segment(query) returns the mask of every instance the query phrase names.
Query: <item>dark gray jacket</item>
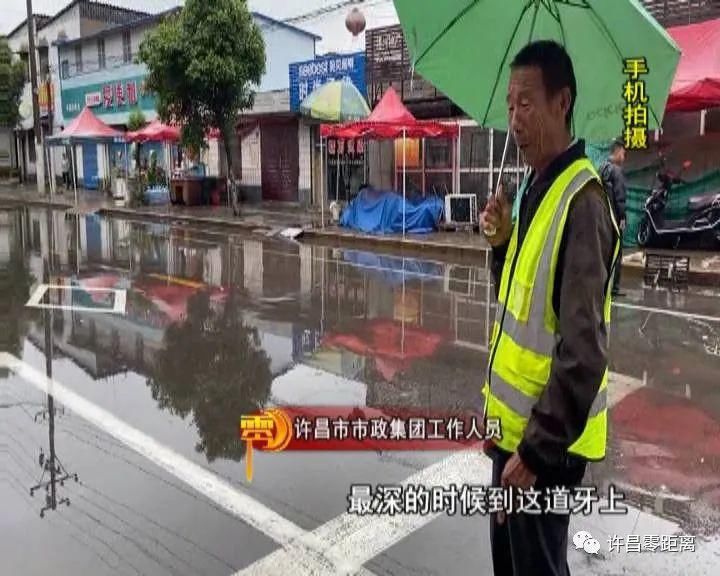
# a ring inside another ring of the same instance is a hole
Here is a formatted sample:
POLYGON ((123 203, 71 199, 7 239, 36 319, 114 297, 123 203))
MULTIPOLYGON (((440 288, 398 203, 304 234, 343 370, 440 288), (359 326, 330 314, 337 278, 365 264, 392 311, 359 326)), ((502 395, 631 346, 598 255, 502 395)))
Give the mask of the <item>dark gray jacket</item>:
MULTIPOLYGON (((540 478, 571 478, 575 482, 578 469, 583 470, 586 462, 568 455, 568 449, 581 435, 608 362, 607 333, 603 313, 606 290, 611 276, 615 235, 604 193, 600 185, 593 180, 578 193, 571 204, 561 243, 553 294, 553 306, 558 317, 560 337, 554 351, 549 382, 534 407, 518 452, 524 463, 540 478)), ((580 140, 551 163, 522 198, 518 215, 518 242, 521 247, 531 222, 546 192, 562 171, 574 161, 585 156, 584 141, 580 140)), ((507 245, 493 249, 492 269, 497 293, 507 249, 507 245)))
POLYGON ((626 212, 626 180, 622 168, 615 164, 608 159, 601 167, 599 173, 603 180, 608 195, 613 206, 615 215, 618 222, 625 220, 626 212))

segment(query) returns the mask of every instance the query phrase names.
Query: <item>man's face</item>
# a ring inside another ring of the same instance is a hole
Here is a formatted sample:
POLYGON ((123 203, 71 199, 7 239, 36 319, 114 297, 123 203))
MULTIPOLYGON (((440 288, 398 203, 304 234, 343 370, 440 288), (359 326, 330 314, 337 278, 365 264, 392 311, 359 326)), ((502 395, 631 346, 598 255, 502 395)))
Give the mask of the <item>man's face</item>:
POLYGON ((547 155, 550 144, 557 135, 565 131, 565 115, 569 108, 570 96, 569 90, 565 89, 554 96, 549 97, 543 84, 542 70, 537 66, 515 68, 511 71, 507 99, 510 127, 526 163, 533 167, 547 155))
POLYGON ((624 165, 626 156, 625 155, 625 148, 623 147, 618 147, 616 151, 615 152, 615 161, 619 166, 623 166, 624 165))
POLYGON ((615 150, 612 155, 612 161, 619 166, 622 166, 625 162, 625 150, 622 146, 618 146, 615 150))

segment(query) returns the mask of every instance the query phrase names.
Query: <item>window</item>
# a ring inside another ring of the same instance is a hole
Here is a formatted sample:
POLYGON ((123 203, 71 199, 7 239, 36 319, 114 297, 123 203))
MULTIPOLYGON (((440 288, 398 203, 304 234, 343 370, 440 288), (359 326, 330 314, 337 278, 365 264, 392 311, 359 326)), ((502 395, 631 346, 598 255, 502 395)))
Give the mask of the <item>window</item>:
POLYGON ((83 69, 82 56, 82 45, 78 44, 74 49, 75 53, 76 73, 81 73, 83 69))
POLYGON ((129 31, 125 31, 127 32, 123 32, 122 40, 123 48, 123 63, 130 63, 132 60, 132 53, 131 36, 129 31))
POLYGON ((49 74, 49 55, 47 47, 41 47, 38 49, 39 55, 39 73, 42 78, 46 78, 49 74))
POLYGON ((97 40, 98 61, 98 65, 99 69, 103 69, 106 67, 105 48, 105 41, 103 37, 97 40))
POLYGON ((69 77, 69 62, 66 58, 61 63, 61 78, 65 79, 69 77))
MULTIPOLYGON (((459 181, 460 193, 472 193, 478 195, 478 207, 483 210, 487 198, 496 186, 505 143, 506 133, 502 131, 483 129, 479 127, 472 121, 461 125, 460 138, 460 176, 459 181)), ((509 184, 511 192, 516 192, 522 180, 524 168, 519 151, 512 137, 508 144, 508 149, 503 176, 509 184)))
POLYGON ((30 82, 30 64, 29 57, 27 52, 20 53, 20 57, 24 65, 24 80, 26 83, 30 82))
POLYGON ((28 154, 30 163, 36 163, 36 155, 35 134, 34 129, 32 129, 27 132, 28 144, 28 154))

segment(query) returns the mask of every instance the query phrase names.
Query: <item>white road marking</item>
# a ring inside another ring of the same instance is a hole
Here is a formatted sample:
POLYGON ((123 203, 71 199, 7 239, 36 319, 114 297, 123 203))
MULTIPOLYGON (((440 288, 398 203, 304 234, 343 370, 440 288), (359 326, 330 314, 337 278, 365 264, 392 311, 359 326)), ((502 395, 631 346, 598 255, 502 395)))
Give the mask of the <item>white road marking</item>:
MULTIPOLYGON (((285 547, 269 555, 235 574, 234 576, 284 576, 288 574, 314 576, 344 574, 356 574, 362 565, 441 515, 437 513, 424 516, 404 514, 392 515, 370 515, 362 516, 346 513, 320 526, 312 534, 324 544, 323 553, 336 568, 331 571, 323 570, 319 567, 298 567, 296 554, 292 547, 285 547)), ((443 486, 469 484, 488 484, 491 479, 492 462, 477 450, 470 450, 455 453, 407 478, 401 485, 443 486)))
POLYGON ((293 548, 302 556, 320 565, 324 563, 316 551, 322 548, 321 543, 311 534, 252 498, 238 491, 231 485, 195 463, 180 455, 96 405, 83 398, 56 381, 49 378, 28 364, 8 353, 0 352, 0 366, 8 368, 42 392, 53 395, 57 401, 98 428, 109 434, 223 508, 283 546, 293 544, 293 548))
POLYGON ((613 302, 613 306, 629 309, 656 313, 688 319, 692 319, 703 320, 713 322, 720 322, 720 316, 713 316, 680 311, 667 309, 650 307, 634 304, 618 302, 613 302))
POLYGON ((28 307, 76 311, 99 313, 124 314, 126 309, 126 289, 120 289, 96 288, 90 287, 40 284, 33 293, 25 305, 28 307), (46 292, 51 289, 64 290, 77 290, 85 292, 94 292, 110 294, 114 294, 113 303, 113 308, 108 308, 98 307, 96 308, 72 305, 54 304, 52 303, 48 304, 40 303, 46 292))

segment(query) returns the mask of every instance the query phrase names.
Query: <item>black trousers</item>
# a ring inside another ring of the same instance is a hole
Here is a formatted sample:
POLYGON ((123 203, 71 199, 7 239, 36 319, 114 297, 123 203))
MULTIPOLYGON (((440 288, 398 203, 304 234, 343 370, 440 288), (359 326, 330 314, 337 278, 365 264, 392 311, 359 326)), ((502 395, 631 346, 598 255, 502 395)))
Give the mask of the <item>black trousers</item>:
MULTIPOLYGON (((570 571, 567 562, 568 534, 570 514, 537 514, 512 513, 506 514, 504 524, 498 524, 496 514, 490 514, 490 534, 494 576, 570 576, 570 571)), ((538 478, 534 487, 544 493, 545 487, 563 486, 571 490, 582 481, 586 464, 579 460, 568 470, 551 478, 538 478)), ((493 460, 492 486, 499 486, 504 467, 511 455, 503 451, 495 449, 487 453, 493 460)), ((546 501, 542 497, 539 500, 544 509, 546 501)))

